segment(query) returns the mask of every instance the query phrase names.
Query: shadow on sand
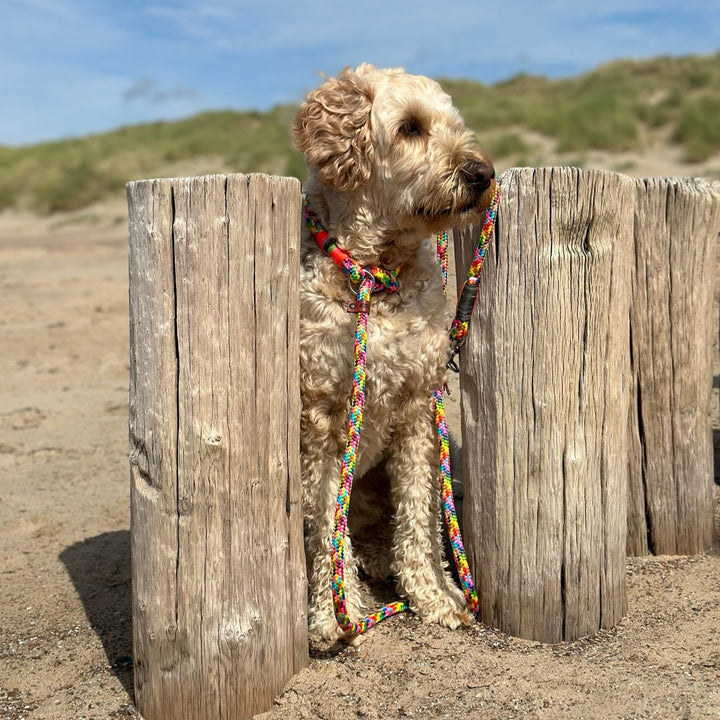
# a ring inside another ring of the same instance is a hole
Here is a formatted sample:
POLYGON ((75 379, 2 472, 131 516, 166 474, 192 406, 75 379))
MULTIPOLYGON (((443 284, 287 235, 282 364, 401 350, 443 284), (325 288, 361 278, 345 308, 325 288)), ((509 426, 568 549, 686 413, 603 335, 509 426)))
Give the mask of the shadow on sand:
POLYGON ((65 549, 59 556, 66 568, 84 606, 89 622, 101 641, 109 664, 128 694, 133 697, 131 568, 130 561, 130 534, 127 529, 102 534, 79 542, 65 549))

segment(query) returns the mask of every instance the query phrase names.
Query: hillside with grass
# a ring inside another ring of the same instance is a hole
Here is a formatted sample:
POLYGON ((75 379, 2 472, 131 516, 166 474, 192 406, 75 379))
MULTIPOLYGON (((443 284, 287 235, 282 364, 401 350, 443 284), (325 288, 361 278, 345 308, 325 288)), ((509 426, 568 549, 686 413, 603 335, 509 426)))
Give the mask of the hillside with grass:
MULTIPOLYGON (((687 165, 689 173, 720 177, 720 53, 710 56, 665 57, 644 61, 618 61, 573 78, 554 80, 524 74, 494 85, 454 79, 438 79, 501 169, 514 165, 570 164, 593 167, 602 152, 605 165, 621 171, 631 170, 635 155, 672 155, 680 166, 687 165)), ((13 148, 0 146, 0 210, 28 211, 43 215, 80 209, 122 193, 126 182, 140 178, 193 175, 220 172, 259 172, 304 177, 303 158, 293 148, 289 128, 296 108, 281 105, 268 112, 207 112, 181 121, 144 124, 77 139, 13 148)))

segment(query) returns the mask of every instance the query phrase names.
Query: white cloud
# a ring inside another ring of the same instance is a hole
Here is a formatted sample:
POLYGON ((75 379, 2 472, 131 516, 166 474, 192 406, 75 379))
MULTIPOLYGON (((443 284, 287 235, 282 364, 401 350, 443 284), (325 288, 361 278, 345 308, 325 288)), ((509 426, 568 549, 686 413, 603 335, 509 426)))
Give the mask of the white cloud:
POLYGON ((194 101, 198 98, 199 94, 197 90, 193 88, 179 86, 175 86, 167 88, 161 88, 155 80, 146 77, 140 79, 135 82, 123 93, 122 97, 125 102, 146 101, 160 105, 178 101, 194 101))

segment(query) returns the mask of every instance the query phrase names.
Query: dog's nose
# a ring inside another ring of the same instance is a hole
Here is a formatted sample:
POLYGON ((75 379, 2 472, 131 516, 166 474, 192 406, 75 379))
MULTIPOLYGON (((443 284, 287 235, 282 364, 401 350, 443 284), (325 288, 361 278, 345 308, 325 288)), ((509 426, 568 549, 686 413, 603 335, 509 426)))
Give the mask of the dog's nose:
POLYGON ((462 171, 468 183, 478 192, 482 192, 489 187, 495 174, 494 168, 489 163, 478 161, 469 161, 462 166, 462 171))

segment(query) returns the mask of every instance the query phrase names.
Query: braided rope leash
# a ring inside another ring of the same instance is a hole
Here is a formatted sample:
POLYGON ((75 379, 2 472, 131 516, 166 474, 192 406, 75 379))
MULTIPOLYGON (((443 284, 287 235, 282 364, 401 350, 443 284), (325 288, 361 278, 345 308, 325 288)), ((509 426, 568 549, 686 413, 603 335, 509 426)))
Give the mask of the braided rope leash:
MULTIPOLYGON (((353 384, 346 444, 337 499, 331 547, 333 601, 336 620, 341 629, 350 636, 361 634, 385 618, 408 609, 410 605, 405 601, 390 603, 357 622, 351 620, 348 615, 344 577, 344 552, 350 501, 363 416, 365 395, 367 330, 371 293, 380 290, 393 293, 399 286, 397 276, 402 267, 390 271, 377 267, 363 268, 351 258, 321 226, 310 209, 309 198, 304 198, 304 209, 306 222, 321 249, 342 269, 352 283, 358 284, 357 300, 348 303, 348 311, 357 313, 354 349, 353 384)), ((433 395, 439 448, 441 493, 445 519, 461 584, 469 609, 475 613, 478 609, 478 600, 461 537, 452 491, 449 448, 449 436, 445 419, 442 388, 438 388, 433 395)), ((461 309, 462 292, 450 332, 452 353, 448 362, 448 368, 454 366, 454 359, 465 339, 477 292, 477 280, 494 227, 499 195, 496 184, 467 280, 463 287, 473 286, 472 302, 467 313, 466 302, 461 309)), ((447 283, 447 255, 448 233, 439 233, 437 254, 442 273, 444 291, 447 283)))
POLYGON ((353 384, 346 447, 341 470, 340 484, 336 506, 331 552, 333 572, 332 585, 334 609, 338 625, 349 635, 361 634, 380 621, 392 615, 408 609, 408 603, 400 601, 384 605, 381 609, 357 622, 352 621, 348 616, 344 578, 344 551, 350 500, 363 415, 365 396, 367 327, 369 311, 369 301, 374 279, 369 275, 361 283, 358 293, 358 303, 368 307, 368 311, 358 311, 355 338, 353 384))
POLYGON ((442 388, 438 388, 434 394, 434 407, 440 455, 440 481, 443 512, 448 533, 459 578, 468 608, 473 612, 478 612, 479 604, 477 594, 467 559, 457 517, 452 488, 452 479, 450 467, 449 436, 445 416, 443 394, 442 388))
POLYGON ((442 282, 443 292, 446 293, 448 273, 448 244, 449 238, 447 230, 437 234, 437 260, 440 266, 442 275, 442 282))
MULTIPOLYGON (((490 241, 493 235, 499 202, 499 185, 496 178, 491 199, 479 237, 473 259, 468 270, 467 277, 459 292, 455 316, 452 322, 449 333, 450 337, 450 355, 446 367, 456 372, 460 372, 455 359, 466 339, 470 321, 477 297, 479 285, 479 277, 490 241)), ((440 254, 442 242, 438 241, 438 255, 440 254)), ((445 241, 445 249, 448 241, 445 241)))
POLYGON ((359 284, 356 301, 348 303, 348 311, 357 313, 354 348, 353 381, 347 436, 338 491, 331 544, 332 580, 332 595, 336 620, 341 629, 350 636, 361 634, 385 618, 408 609, 409 605, 403 600, 385 605, 375 612, 356 622, 351 620, 348 613, 345 584, 345 546, 350 500, 362 424, 365 394, 367 331, 371 295, 373 291, 395 292, 399 286, 397 276, 401 267, 389 271, 383 268, 363 268, 350 257, 321 226, 310 210, 309 201, 306 196, 304 202, 305 219, 319 246, 343 271, 352 283, 359 284))
MULTIPOLYGON (((478 612, 479 605, 477 594, 465 551, 457 517, 452 488, 449 447, 449 434, 445 418, 443 388, 439 387, 434 394, 434 407, 440 457, 440 477, 443 512, 457 570, 467 605, 472 612, 478 612)), ((467 278, 460 293, 455 315, 450 330, 451 349, 447 367, 459 371, 454 360, 466 338, 472 313, 477 295, 479 276, 488 246, 493 233, 499 200, 499 190, 496 182, 467 278)), ((448 236, 447 231, 437 234, 437 256, 442 272, 444 293, 447 286, 447 258, 448 236)))

